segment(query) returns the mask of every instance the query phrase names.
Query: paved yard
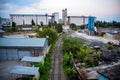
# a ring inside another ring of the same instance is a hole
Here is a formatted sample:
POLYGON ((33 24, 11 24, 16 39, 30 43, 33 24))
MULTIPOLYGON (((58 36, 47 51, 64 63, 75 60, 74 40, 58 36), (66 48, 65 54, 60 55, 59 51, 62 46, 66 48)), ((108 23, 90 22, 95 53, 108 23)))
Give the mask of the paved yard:
POLYGON ((12 68, 16 65, 25 65, 25 63, 18 61, 9 61, 5 60, 7 61, 0 61, 0 80, 10 80, 11 77, 10 73, 9 73, 12 68))

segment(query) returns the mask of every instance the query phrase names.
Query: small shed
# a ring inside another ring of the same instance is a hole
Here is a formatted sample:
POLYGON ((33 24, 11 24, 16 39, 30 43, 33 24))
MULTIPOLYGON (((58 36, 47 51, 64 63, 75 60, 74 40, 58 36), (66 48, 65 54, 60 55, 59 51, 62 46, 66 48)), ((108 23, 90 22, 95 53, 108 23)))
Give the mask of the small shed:
POLYGON ((31 57, 37 56, 35 57, 40 56, 45 56, 46 52, 47 54, 48 48, 48 40, 45 38, 0 38, 0 60, 17 60, 21 59, 25 56, 33 56, 31 57))
POLYGON ((43 56, 33 57, 28 56, 24 56, 21 61, 32 63, 39 62, 44 63, 44 59, 43 56))
POLYGON ((16 65, 18 66, 14 66, 12 70, 10 72, 12 80, 13 78, 17 78, 12 76, 15 74, 19 75, 23 75, 20 77, 26 76, 24 75, 28 76, 32 76, 33 80, 39 80, 39 75, 40 77, 39 73, 38 69, 39 71, 39 67, 30 67, 24 66, 20 66, 16 65))

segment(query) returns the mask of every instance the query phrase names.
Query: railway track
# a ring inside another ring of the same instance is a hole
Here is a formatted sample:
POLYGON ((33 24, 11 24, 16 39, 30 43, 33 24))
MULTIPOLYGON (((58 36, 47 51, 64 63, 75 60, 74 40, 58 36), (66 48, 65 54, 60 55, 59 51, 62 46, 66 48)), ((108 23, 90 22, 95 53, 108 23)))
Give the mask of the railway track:
POLYGON ((54 53, 52 57, 53 62, 52 63, 52 68, 50 76, 50 79, 48 80, 64 80, 63 77, 62 63, 62 43, 61 45, 62 41, 62 34, 59 38, 58 43, 57 41, 57 45, 54 51, 54 53))

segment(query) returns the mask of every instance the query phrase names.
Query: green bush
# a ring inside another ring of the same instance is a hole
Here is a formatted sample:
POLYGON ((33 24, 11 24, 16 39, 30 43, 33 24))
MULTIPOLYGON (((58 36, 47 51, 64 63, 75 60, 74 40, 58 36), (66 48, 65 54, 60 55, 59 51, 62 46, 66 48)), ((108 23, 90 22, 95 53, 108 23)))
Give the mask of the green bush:
POLYGON ((63 65, 67 65, 69 62, 69 58, 70 58, 68 53, 65 53, 63 57, 63 65))
POLYGON ((71 67, 66 67, 65 70, 65 74, 67 74, 68 75, 70 80, 76 80, 77 76, 77 72, 75 68, 74 67, 70 68, 71 67))
POLYGON ((46 56, 44 60, 44 64, 40 63, 35 63, 34 65, 35 67, 39 67, 40 79, 41 80, 48 80, 50 72, 52 61, 51 63, 52 59, 51 61, 51 56, 55 47, 55 43, 53 44, 52 45, 49 51, 46 55, 46 56))
POLYGON ((85 25, 81 25, 80 28, 81 29, 85 29, 85 25))
POLYGON ((85 53, 81 52, 77 52, 76 58, 78 59, 82 59, 82 61, 85 56, 85 53))
POLYGON ((81 50, 80 49, 80 46, 83 45, 83 42, 77 39, 78 38, 66 37, 66 35, 63 39, 63 53, 67 53, 71 52, 73 55, 73 57, 75 57, 77 53, 77 51, 81 50))
POLYGON ((96 56, 99 60, 100 59, 101 53, 102 52, 98 51, 96 52, 96 56))
POLYGON ((33 31, 38 32, 39 31, 39 27, 36 25, 37 26, 33 26, 32 29, 33 31))
POLYGON ((35 63, 34 65, 35 67, 39 67, 40 79, 41 80, 48 80, 51 67, 51 57, 50 59, 47 55, 45 58, 45 60, 44 64, 40 63, 35 63))
POLYGON ((73 55, 71 54, 65 53, 63 59, 63 65, 66 66, 71 67, 72 69, 73 65, 73 55))
POLYGON ((62 28, 62 24, 56 24, 55 28, 56 28, 57 33, 61 33, 63 29, 62 28))
POLYGON ((81 45, 80 48, 79 52, 78 50, 77 53, 76 58, 79 59, 83 60, 86 55, 89 54, 93 53, 91 49, 89 47, 81 45))
POLYGON ((35 63, 34 65, 35 67, 39 67, 40 76, 41 75, 43 75, 45 71, 44 70, 44 63, 43 65, 40 61, 40 63, 35 63))
POLYGON ((114 46, 110 45, 106 48, 110 50, 114 48, 112 47, 114 46))
POLYGON ((84 61, 85 64, 91 67, 95 66, 94 65, 94 59, 91 57, 85 57, 83 61, 84 61))
POLYGON ((69 78, 71 80, 76 80, 77 78, 77 72, 75 68, 74 67, 73 61, 73 57, 76 57, 77 54, 78 53, 76 52, 80 50, 80 46, 83 45, 83 42, 77 39, 78 38, 66 37, 66 35, 63 39, 63 51, 64 55, 63 60, 63 68, 65 73, 69 78))
POLYGON ((73 23, 71 23, 70 26, 70 28, 73 28, 71 29, 75 31, 79 28, 73 23))
POLYGON ((65 53, 63 59, 63 68, 65 73, 69 78, 71 80, 76 80, 77 76, 77 72, 75 68, 74 67, 73 62, 73 58, 72 54, 65 53))

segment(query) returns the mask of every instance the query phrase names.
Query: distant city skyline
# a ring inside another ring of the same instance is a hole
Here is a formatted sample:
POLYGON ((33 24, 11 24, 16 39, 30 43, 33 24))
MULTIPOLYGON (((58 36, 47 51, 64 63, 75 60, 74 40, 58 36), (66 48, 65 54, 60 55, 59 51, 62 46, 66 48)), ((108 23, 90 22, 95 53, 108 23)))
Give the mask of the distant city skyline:
POLYGON ((9 18, 9 14, 44 14, 48 13, 46 14, 51 14, 55 12, 59 12, 59 15, 61 19, 62 17, 62 9, 63 9, 67 8, 68 14, 68 16, 96 16, 97 18, 97 20, 108 21, 106 22, 112 21, 116 21, 120 22, 120 0, 0 0, 0 17, 7 18, 9 18))

